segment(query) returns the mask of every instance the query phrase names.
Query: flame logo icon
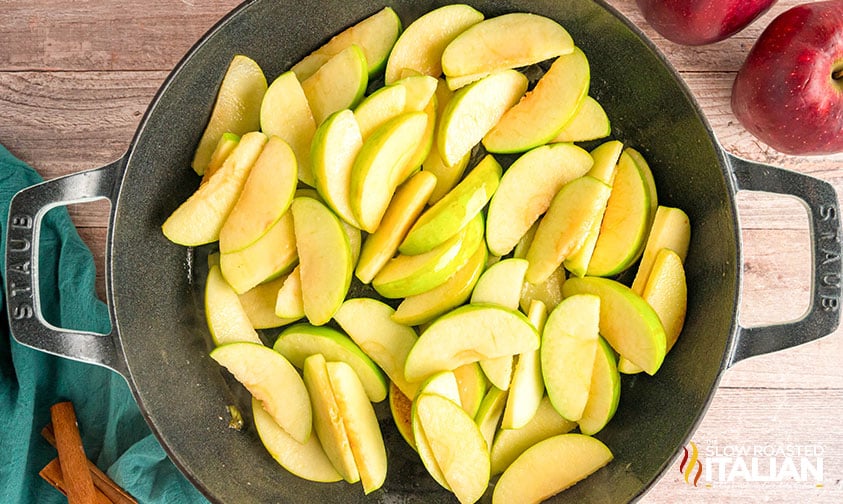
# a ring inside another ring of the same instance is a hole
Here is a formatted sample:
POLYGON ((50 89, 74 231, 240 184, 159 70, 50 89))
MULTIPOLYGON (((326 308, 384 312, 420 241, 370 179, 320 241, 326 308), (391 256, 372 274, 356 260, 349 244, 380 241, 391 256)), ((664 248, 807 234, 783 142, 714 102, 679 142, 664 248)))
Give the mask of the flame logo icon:
POLYGON ((689 451, 687 447, 683 447, 684 455, 680 464, 679 470, 683 474, 686 484, 692 484, 696 487, 701 476, 702 472, 702 466, 699 460, 699 452, 695 442, 690 442, 691 450, 689 451), (694 474, 692 481, 691 479, 692 474, 694 474))

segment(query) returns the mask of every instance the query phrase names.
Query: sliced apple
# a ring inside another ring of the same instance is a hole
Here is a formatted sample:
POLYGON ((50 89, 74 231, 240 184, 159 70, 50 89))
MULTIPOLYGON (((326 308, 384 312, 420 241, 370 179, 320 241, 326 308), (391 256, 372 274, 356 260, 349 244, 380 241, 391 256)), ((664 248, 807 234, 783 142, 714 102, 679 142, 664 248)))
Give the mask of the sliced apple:
POLYGON ((163 234, 172 242, 186 246, 196 246, 218 241, 220 230, 239 197, 251 169, 267 141, 267 137, 261 132, 250 132, 242 136, 240 141, 217 172, 203 184, 167 218, 162 227, 163 234))
POLYGON ((365 494, 369 494, 382 486, 386 478, 387 466, 387 457, 383 439, 377 417, 360 380, 354 370, 346 362, 327 362, 326 366, 330 383, 344 427, 365 494))
POLYGON ((573 39, 563 27, 551 19, 538 15, 526 13, 510 13, 487 19, 468 28, 453 40, 444 50, 442 56, 442 71, 448 76, 463 76, 475 74, 489 74, 506 69, 520 68, 565 54, 571 53, 574 49, 573 39))
POLYGON ((547 212, 540 221, 526 257, 530 264, 526 274, 527 282, 540 283, 544 281, 563 263, 564 259, 578 250, 584 242, 593 223, 599 219, 611 193, 611 188, 597 179, 587 176, 583 176, 565 184, 552 200, 547 212))
POLYGON ((690 242, 691 227, 688 215, 680 209, 671 207, 659 206, 656 211, 648 237, 635 278, 632 284, 632 288, 637 294, 642 294, 657 254, 664 248, 671 249, 679 256, 680 260, 684 262, 690 242))
POLYGON ((369 71, 369 75, 373 75, 382 69, 401 31, 401 21, 392 8, 386 7, 337 34, 321 47, 297 63, 292 68, 300 80, 304 80, 314 73, 332 56, 352 45, 358 45, 363 52, 369 71))
POLYGON ((214 344, 219 345, 241 341, 262 344, 261 340, 252 325, 236 293, 226 281, 222 275, 218 266, 211 266, 206 282, 204 305, 207 324, 214 344))
POLYGON ((333 482, 342 480, 342 476, 338 473, 327 456, 317 436, 312 434, 305 443, 300 443, 279 426, 256 398, 252 398, 252 411, 256 430, 264 446, 273 458, 286 470, 295 475, 310 481, 323 482, 333 482))
POLYGON ((267 89, 266 77, 257 62, 246 56, 237 54, 233 57, 224 76, 208 122, 197 147, 191 165, 198 175, 203 175, 222 135, 228 133, 239 135, 258 130, 260 126, 260 112, 261 102, 267 89))
POLYGON ((323 354, 313 354, 304 360, 303 371, 303 380, 310 397, 312 407, 313 427, 327 456, 344 480, 353 484, 361 479, 359 474, 349 440, 331 384, 327 369, 327 363, 323 354))
POLYGON ((477 216, 492 196, 499 184, 502 168, 492 156, 487 156, 470 171, 462 181, 440 200, 421 215, 412 226, 398 249, 402 254, 417 255, 430 251, 455 235, 477 216))
POLYGON ((524 96, 521 101, 508 110, 499 121, 483 138, 483 144, 489 152, 505 153, 522 152, 551 141, 570 120, 574 117, 588 93, 590 78, 590 68, 586 56, 580 49, 575 47, 572 53, 559 56, 536 84, 530 93, 524 96))
POLYGON ((437 134, 437 149, 445 164, 449 166, 455 165, 475 147, 489 130, 498 122, 505 112, 518 102, 527 89, 527 78, 520 72, 513 70, 505 70, 488 76, 457 91, 442 111, 437 134))
POLYGON ((209 354, 213 359, 228 370, 261 404, 277 424, 287 432, 292 438, 300 443, 305 443, 310 438, 312 423, 312 413, 309 394, 301 377, 291 363, 280 354, 260 344, 245 342, 237 342, 218 346, 209 354))
POLYGON ((436 184, 436 178, 432 173, 422 171, 414 175, 397 189, 385 212, 378 228, 368 236, 363 244, 359 260, 355 272, 358 279, 364 283, 370 283, 374 277, 397 251, 407 232, 424 209, 426 203, 436 184))
MULTIPOLYGON (((442 474, 450 489, 462 504, 476 503, 487 489, 490 475, 490 464, 487 446, 478 428, 471 417, 458 405, 446 398, 433 394, 422 394, 416 399, 414 407, 414 416, 418 417, 420 425, 429 444, 436 467, 442 474)), ((425 457, 421 457, 426 467, 431 464, 425 457)))
POLYGON ((339 220, 325 205, 311 198, 295 198, 291 206, 300 265, 303 307, 308 320, 315 325, 321 325, 327 323, 342 303, 350 286, 353 264, 349 241, 339 220))
POLYGON ((590 96, 586 96, 577 112, 564 126, 550 142, 581 142, 595 140, 609 136, 611 133, 611 123, 609 118, 602 106, 597 100, 590 96))
POLYGON ((405 366, 405 377, 411 381, 418 381, 439 371, 452 370, 462 365, 481 360, 518 354, 538 349, 539 337, 536 330, 525 316, 519 312, 488 304, 472 304, 455 309, 439 318, 422 333, 407 358, 405 366))
POLYGON ((486 234, 488 247, 492 254, 503 256, 511 252, 520 239, 541 215, 546 212, 553 198, 565 184, 587 173, 593 165, 593 161, 588 152, 577 146, 570 144, 554 144, 535 148, 520 156, 507 170, 501 179, 500 185, 489 203, 486 234))
POLYGON ((541 400, 535 413, 528 423, 517 429, 499 429, 495 437, 491 450, 491 470, 493 475, 500 474, 523 452, 535 444, 550 437, 570 432, 578 425, 564 418, 555 410, 546 395, 541 400))
POLYGON ((650 189, 645 171, 649 172, 649 168, 639 166, 625 150, 619 160, 610 198, 607 203, 599 235, 588 268, 588 276, 608 276, 616 274, 626 269, 640 257, 647 238, 655 208, 651 205, 656 196, 650 189))
POLYGON ((349 364, 358 375, 369 397, 372 402, 379 402, 386 398, 387 390, 387 383, 382 371, 347 335, 329 327, 320 327, 307 324, 296 324, 282 331, 273 345, 274 350, 284 356, 296 367, 303 368, 306 358, 313 354, 320 353, 329 361, 340 361, 349 364))
POLYGON ((487 253, 485 245, 481 244, 464 265, 455 271, 453 275, 440 285, 432 289, 416 295, 404 297, 392 318, 397 322, 408 325, 418 325, 426 323, 462 304, 469 299, 477 281, 484 270, 486 263, 487 253))
POLYGON ((465 228, 444 243, 423 254, 413 256, 400 254, 387 263, 372 280, 372 285, 378 293, 387 298, 402 298, 423 293, 442 284, 464 265, 483 243, 483 218, 479 213, 465 228))
POLYGON ((244 311, 255 329, 264 329, 280 327, 295 322, 299 318, 286 318, 278 317, 275 313, 275 308, 277 300, 277 295, 287 278, 287 276, 281 276, 273 280, 258 285, 238 296, 244 311))
POLYGON ((567 277, 565 268, 561 265, 546 279, 543 282, 536 284, 525 281, 522 291, 520 301, 520 307, 527 313, 533 301, 541 301, 549 311, 553 310, 563 299, 561 287, 567 277))
POLYGON ((596 277, 569 278, 562 286, 563 295, 568 296, 583 293, 597 294, 600 298, 600 333, 616 351, 651 375, 657 371, 664 359, 666 348, 665 332, 657 314, 647 302, 628 287, 614 280, 596 277))
POLYGON ((393 321, 395 310, 383 302, 369 298, 353 298, 345 301, 333 317, 340 326, 368 357, 372 359, 400 389, 408 397, 415 397, 419 384, 408 382, 404 376, 404 367, 407 356, 418 338, 414 328, 393 321))
POLYGON ((297 183, 297 164, 295 155, 287 142, 276 136, 269 138, 260 155, 256 160, 245 182, 239 197, 220 230, 219 243, 220 252, 224 254, 242 250, 253 244, 268 232, 286 212, 292 201, 297 183))
MULTIPOLYGON (((540 350, 528 352, 519 355, 512 373, 512 379, 503 416, 501 422, 501 428, 508 429, 517 429, 527 424, 535 414, 545 391, 541 367, 540 350)), ((543 330, 547 316, 547 309, 541 301, 535 300, 531 305, 528 316, 531 322, 541 334, 543 330)))
POLYGON ((459 391, 460 403, 463 408, 471 417, 475 417, 479 409, 486 392, 487 386, 487 381, 483 373, 478 364, 474 363, 470 363, 453 369, 453 373, 456 379, 459 391))
POLYGON ((209 160, 208 165, 203 174, 202 183, 206 182, 223 164, 225 160, 231 153, 240 141, 240 136, 230 132, 225 132, 220 138, 209 160))
POLYGON ((275 311, 276 316, 289 319, 300 319, 305 316, 302 291, 300 266, 296 266, 284 280, 281 287, 278 291, 276 298, 275 311))
POLYGON ((687 308, 687 290, 685 270, 680 255, 672 250, 664 248, 657 254, 642 296, 657 314, 665 330, 667 351, 673 347, 677 340, 683 327, 687 308))
POLYGON ((300 82, 292 71, 287 71, 276 78, 266 91, 261 105, 260 116, 261 130, 269 136, 278 136, 288 143, 295 154, 298 164, 297 177, 304 183, 310 186, 314 185, 311 167, 311 143, 317 126, 307 98, 300 82))
POLYGON ((415 450, 417 450, 416 444, 414 439, 412 423, 412 400, 405 395, 401 391, 394 383, 390 383, 388 400, 389 398, 390 411, 397 429, 405 441, 415 450))
POLYGON ((584 479, 613 460, 613 455, 607 446, 597 439, 586 435, 570 433, 551 437, 540 442, 523 452, 502 474, 495 487, 492 499, 492 504, 505 504, 513 502, 537 504, 584 479), (560 461, 557 463, 548 463, 549 460, 560 461))
POLYGON ((244 293, 262 282, 270 280, 290 271, 298 259, 292 214, 285 212, 280 219, 275 222, 266 234, 260 237, 257 241, 243 249, 233 252, 220 254, 220 269, 226 280, 238 294, 244 293))
POLYGON ((434 101, 439 84, 439 80, 432 76, 418 74, 420 75, 406 75, 393 84, 404 87, 406 90, 405 111, 423 111, 434 101))
POLYGON ((398 38, 390 54, 386 64, 385 79, 388 84, 398 80, 402 69, 412 69, 424 75, 436 77, 442 74, 441 58, 446 46, 457 36, 469 27, 483 20, 484 15, 470 6, 462 4, 455 4, 441 7, 428 12, 411 23, 398 38))
POLYGON ((594 362, 588 400, 578 423, 581 433, 588 435, 594 435, 606 426, 616 412, 620 397, 620 377, 617 367, 617 361, 614 351, 603 338, 599 338, 599 343, 594 362))
POLYGON ((355 160, 352 170, 350 189, 350 198, 352 210, 361 228, 370 233, 377 229, 397 187, 401 172, 414 152, 414 148, 419 144, 427 127, 428 117, 424 112, 407 112, 391 119, 379 127, 364 143, 355 160))
POLYGON ((301 82, 302 89, 306 97, 317 127, 331 114, 340 110, 354 107, 363 96, 368 82, 368 74, 367 61, 362 49, 356 45, 351 45, 330 58, 315 72, 309 77, 301 82))

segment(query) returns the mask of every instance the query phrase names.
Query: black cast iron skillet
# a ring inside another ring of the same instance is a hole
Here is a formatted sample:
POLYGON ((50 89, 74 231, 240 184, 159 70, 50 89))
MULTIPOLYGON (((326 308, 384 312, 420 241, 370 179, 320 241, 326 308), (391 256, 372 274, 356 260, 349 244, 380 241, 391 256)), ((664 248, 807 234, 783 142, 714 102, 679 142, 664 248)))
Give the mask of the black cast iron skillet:
MULTIPOLYGON (((124 157, 105 167, 60 178, 25 190, 14 198, 8 223, 7 296, 13 334, 23 344, 66 357, 105 366, 125 377, 147 421, 176 465, 211 501, 231 503, 267 502, 455 502, 454 498, 435 484, 395 431, 385 407, 379 407, 390 463, 386 486, 365 499, 359 485, 309 483, 286 473, 272 460, 249 425, 241 432, 229 429, 226 405, 235 404, 244 412, 250 411, 242 390, 208 355, 210 344, 200 305, 202 250, 186 250, 167 241, 159 229, 164 220, 196 187, 199 181, 188 165, 211 109, 220 80, 233 54, 244 53, 256 59, 271 80, 343 28, 384 7, 378 1, 314 0, 254 0, 243 3, 202 38, 173 71, 153 101, 124 157), (37 251, 39 220, 51 207, 106 197, 113 204, 107 245, 106 284, 113 331, 105 336, 54 328, 43 319, 39 308, 37 251)), ((689 310, 683 335, 656 376, 624 376, 620 408, 610 425, 598 435, 615 453, 615 462, 551 501, 617 503, 639 498, 670 465, 700 422, 724 370, 744 358, 793 346, 830 334, 838 325, 840 292, 838 200, 832 185, 808 176, 735 158, 721 148, 686 86, 654 46, 632 25, 600 0, 478 0, 470 3, 488 16, 525 10, 554 18, 567 28, 591 61, 591 91, 613 119, 613 136, 643 153, 653 167, 661 204, 680 207, 688 213, 694 228, 687 263, 689 310), (813 252, 813 283, 811 305, 804 318, 784 325, 750 328, 739 325, 742 260, 734 194, 742 190, 790 194, 802 200, 809 211, 813 252)), ((446 2, 401 0, 390 2, 406 25, 419 15, 446 2)))

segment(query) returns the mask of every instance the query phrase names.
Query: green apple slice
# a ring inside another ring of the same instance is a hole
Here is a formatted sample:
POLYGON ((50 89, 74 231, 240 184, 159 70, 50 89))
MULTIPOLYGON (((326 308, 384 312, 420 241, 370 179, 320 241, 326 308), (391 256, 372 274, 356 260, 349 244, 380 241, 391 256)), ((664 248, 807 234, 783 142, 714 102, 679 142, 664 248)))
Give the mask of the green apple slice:
POLYGON ((342 478, 349 483, 355 483, 361 479, 354 458, 350 443, 331 384, 327 369, 327 363, 325 357, 321 354, 313 354, 304 360, 303 371, 303 379, 312 405, 313 427, 321 443, 326 455, 342 478))
POLYGON ((221 137, 211 156, 206 169, 202 176, 202 183, 206 182, 223 164, 224 162, 238 144, 240 140, 240 136, 230 132, 226 132, 221 137))
POLYGON ((611 192, 611 188, 597 179, 587 176, 583 176, 565 184, 552 200, 546 213, 539 223, 526 257, 530 264, 526 274, 527 282, 540 283, 547 279, 563 262, 565 258, 578 250, 584 242, 593 223, 599 220, 611 192))
POLYGON ((407 356, 418 338, 414 328, 395 322, 392 318, 395 312, 393 308, 380 301, 369 298, 353 298, 345 301, 333 317, 340 326, 368 357, 376 363, 407 397, 415 397, 419 384, 408 382, 404 376, 404 367, 407 356))
MULTIPOLYGON (((436 465, 450 488, 460 502, 465 504, 477 502, 488 487, 490 475, 490 463, 487 446, 478 428, 471 417, 459 406, 452 401, 434 394, 422 394, 416 399, 414 407, 414 416, 418 417, 436 465)), ((422 456, 422 460, 427 467, 430 463, 422 456)))
POLYGON ((346 362, 327 362, 326 366, 330 383, 344 427, 365 494, 369 494, 382 486, 386 478, 387 466, 387 457, 383 439, 377 417, 358 376, 346 362))
POLYGON ((581 434, 570 433, 551 437, 540 442, 523 452, 502 474, 495 487, 492 499, 492 504, 505 504, 513 502, 528 503, 539 503, 584 479, 613 460, 613 455, 607 446, 595 438, 581 434), (548 463, 549 460, 560 461, 557 463, 548 463))
POLYGON ((672 249, 679 257, 683 263, 690 243, 691 226, 688 215, 680 209, 672 207, 658 206, 653 221, 635 278, 631 287, 637 294, 642 294, 657 255, 663 248, 672 249))
POLYGON ((382 125, 365 141, 355 160, 352 170, 350 189, 350 199, 352 209, 361 229, 371 233, 377 229, 398 185, 397 181, 408 160, 423 137, 429 117, 423 112, 407 112, 393 118, 382 125))
POLYGON ((275 309, 278 291, 280 290, 289 275, 285 275, 258 285, 238 296, 244 311, 255 329, 264 329, 280 327, 295 322, 299 318, 286 318, 278 317, 275 313, 275 309))
POLYGON ((435 395, 450 401, 460 406, 460 397, 458 387, 454 373, 450 371, 443 371, 432 376, 422 383, 412 404, 411 415, 411 426, 414 438, 414 442, 420 457, 429 473, 439 484, 450 491, 450 486, 435 459, 431 445, 426 436, 420 418, 416 413, 416 407, 417 399, 425 394, 435 395))
POLYGON ((308 320, 315 325, 321 325, 327 323, 342 303, 349 288, 354 267, 348 238, 338 218, 323 204, 311 198, 295 198, 291 206, 294 223, 297 250, 299 254, 303 307, 308 320))
POLYGON ((301 82, 302 89, 306 97, 317 126, 333 113, 343 109, 352 108, 358 103, 363 96, 368 82, 367 61, 362 49, 356 45, 351 45, 330 58, 311 76, 301 82))
POLYGON ((309 395, 302 379, 291 363, 280 354, 260 344, 245 342, 236 342, 218 346, 210 352, 210 357, 223 366, 257 399, 277 424, 299 443, 305 443, 310 438, 312 423, 312 413, 309 395))
POLYGON ((421 215, 410 229, 398 249, 402 254, 417 255, 430 251, 458 233, 484 208, 499 184, 502 168, 492 156, 486 156, 462 181, 440 200, 421 215))
POLYGON ((207 324, 214 344, 219 345, 241 341, 262 344, 261 340, 252 325, 236 293, 224 279, 218 266, 211 266, 206 282, 204 305, 207 324))
POLYGON ((434 143, 436 128, 436 123, 438 104, 432 96, 426 106, 421 110, 427 117, 426 127, 418 144, 401 169, 395 172, 397 176, 394 183, 398 184, 402 183, 419 170, 422 164, 429 154, 434 143))
POLYGON ((245 55, 235 55, 229 65, 224 76, 206 127, 199 142, 191 165, 198 175, 203 175, 222 135, 229 132, 238 135, 258 130, 260 126, 260 105, 267 88, 266 78, 258 63, 245 55))
POLYGON ((570 144, 554 144, 539 147, 531 150, 520 156, 507 170, 501 179, 499 188, 492 197, 489 205, 486 234, 488 247, 491 253, 502 256, 511 252, 520 239, 541 215, 546 212, 553 198, 565 184, 587 173, 593 165, 593 160, 588 152, 577 146, 570 144))
POLYGON ((483 20, 484 15, 470 6, 462 4, 455 4, 441 7, 428 12, 411 23, 398 38, 388 58, 385 73, 386 84, 398 80, 401 72, 405 69, 412 69, 423 75, 437 77, 442 74, 442 54, 449 43, 467 28, 483 20))
POLYGON ((220 252, 224 254, 245 249, 267 233, 272 226, 283 216, 291 204, 297 183, 297 170, 296 157, 289 145, 279 137, 270 137, 249 173, 239 197, 220 230, 219 239, 220 252))
POLYGON ((609 117, 599 102, 591 96, 586 96, 576 114, 566 123, 562 129, 550 142, 579 142, 595 140, 609 136, 611 133, 611 125, 609 117))
POLYGON ((542 334, 541 353, 541 368, 549 399, 561 416, 573 421, 578 421, 581 417, 589 396, 589 392, 599 336, 598 331, 601 308, 599 296, 589 294, 580 294, 565 298, 549 315, 542 334))
POLYGON ((416 396, 420 396, 424 394, 434 394, 448 399, 456 404, 461 406, 461 397, 459 391, 459 386, 457 382, 456 377, 453 371, 441 371, 426 379, 419 387, 416 396))
POLYGON ((520 102, 508 110, 499 121, 483 138, 483 144, 489 152, 507 153, 522 152, 546 143, 553 139, 559 132, 575 115, 588 93, 590 78, 590 70, 587 58, 578 47, 572 53, 559 56, 536 84, 529 94, 525 95, 520 102))
POLYGON ((305 80, 314 73, 332 56, 352 45, 357 45, 361 48, 368 66, 369 75, 374 75, 382 69, 401 31, 401 21, 392 8, 386 7, 334 36, 328 42, 293 66, 292 69, 301 81, 305 80))
POLYGON ((617 361, 614 351, 603 338, 599 338, 599 343, 594 362, 588 400, 578 423, 581 433, 588 435, 594 435, 606 426, 616 412, 620 397, 620 377, 617 367, 617 361))
POLYGON ((220 231, 231 210, 236 203, 252 167, 260 154, 267 140, 266 136, 259 132, 251 132, 242 136, 241 140, 224 162, 222 167, 171 214, 162 225, 163 234, 171 241, 177 244, 187 246, 197 246, 218 241, 220 231))
POLYGON ((378 293, 387 298, 402 298, 423 293, 444 283, 460 268, 467 263, 469 259, 483 243, 483 224, 482 215, 478 214, 465 228, 444 243, 423 254, 413 256, 401 254, 390 260, 377 274, 372 281, 372 285, 378 293))
POLYGON ((426 75, 408 75, 395 82, 394 85, 399 85, 406 88, 405 111, 422 111, 426 109, 434 99, 439 85, 439 80, 432 76, 426 75))
POLYGON ((610 197, 607 203, 596 244, 588 266, 588 276, 611 276, 623 271, 640 257, 647 238, 655 208, 651 205, 657 197, 651 190, 648 181, 649 168, 637 165, 626 149, 619 159, 610 197))
POLYGON ((363 144, 363 137, 352 112, 347 108, 331 115, 319 126, 313 137, 311 158, 312 162, 313 185, 330 208, 346 222, 359 227, 351 207, 349 189, 354 161, 363 144))
POLYGON ((525 282, 521 295, 520 302, 520 307, 526 312, 528 312, 533 301, 541 301, 545 306, 547 310, 552 311, 563 299, 561 287, 567 277, 565 268, 561 265, 544 281, 537 284, 525 282))
POLYGON ((501 422, 507 400, 509 393, 507 390, 502 390, 492 386, 485 395, 475 416, 474 419, 483 437, 485 443, 490 452, 495 434, 501 422))
POLYGON ((456 379, 459 393, 460 403, 463 408, 472 418, 476 416, 486 392, 487 386, 487 382, 485 376, 477 363, 470 363, 453 369, 453 373, 456 379))
POLYGON ((687 308, 687 288, 685 272, 681 256, 672 250, 664 248, 658 253, 655 260, 642 296, 658 315, 665 330, 667 351, 673 347, 679 336, 683 327, 687 308))
POLYGON ((282 74, 274 80, 267 90, 261 105, 260 116, 261 130, 269 136, 278 136, 288 143, 292 149, 298 162, 298 179, 310 186, 314 185, 311 169, 311 144, 317 125, 306 96, 300 82, 291 70, 282 74))
POLYGON ((423 293, 406 297, 400 303, 393 317, 396 322, 413 326, 426 323, 454 308, 461 305, 469 299, 476 284, 486 265, 487 253, 485 245, 481 244, 465 264, 454 272, 450 278, 440 285, 423 293))
POLYGON ((364 283, 370 283, 374 277, 397 251, 400 244, 415 221, 423 210, 436 184, 436 178, 432 173, 422 171, 414 175, 398 188, 388 206, 377 230, 367 236, 362 248, 355 272, 358 279, 364 283))
POLYGON ((526 13, 510 13, 487 19, 468 28, 455 38, 444 50, 442 56, 442 71, 448 76, 463 76, 475 74, 489 74, 506 69, 520 68, 565 54, 571 53, 574 49, 573 39, 563 27, 551 19, 538 15, 526 13))
POLYGON ((453 310, 435 321, 422 333, 407 358, 405 366, 405 377, 411 381, 419 381, 439 371, 452 370, 462 365, 481 360, 518 354, 538 349, 539 337, 536 330, 525 316, 519 312, 488 304, 469 304, 453 310))
MULTIPOLYGON (((545 391, 541 367, 540 350, 528 352, 519 355, 512 374, 512 378, 501 424, 501 428, 508 429, 517 429, 527 424, 535 414, 545 391)), ((543 330, 547 316, 547 310, 543 302, 537 300, 532 303, 528 315, 531 322, 541 334, 543 330)))
POLYGON ((293 365, 299 368, 303 368, 306 358, 313 354, 321 354, 329 361, 340 361, 349 364, 358 375, 369 397, 372 402, 379 402, 386 398, 387 390, 387 381, 379 367, 346 335, 329 327, 322 327, 305 324, 296 324, 286 329, 280 333, 273 347, 275 351, 286 357, 293 365))
POLYGON ((567 297, 575 294, 586 293, 595 294, 600 297, 600 333, 616 351, 651 375, 657 371, 664 359, 666 348, 665 332, 657 314, 647 302, 628 287, 614 280, 596 277, 569 278, 562 286, 563 295, 567 297))
POLYGON ((257 399, 252 398, 252 411, 256 430, 264 446, 273 458, 285 469, 295 475, 310 481, 323 482, 333 482, 342 480, 342 476, 338 473, 327 456, 317 436, 312 434, 305 443, 298 442, 276 423, 272 417, 261 405, 257 399))
POLYGON ((305 316, 302 291, 301 272, 300 266, 297 265, 290 273, 283 282, 281 287, 277 292, 275 308, 274 308, 276 316, 289 319, 300 319, 305 316))
POLYGON ((446 165, 455 165, 475 147, 489 130, 498 122, 505 112, 518 102, 527 89, 528 79, 520 72, 513 70, 505 70, 488 76, 457 91, 442 111, 436 139, 439 153, 446 165))
POLYGON ((392 118, 405 111, 407 90, 404 86, 396 85, 389 85, 381 88, 362 100, 353 113, 358 124, 363 138, 367 138, 376 128, 392 118))
POLYGON ((252 244, 241 250, 234 252, 220 254, 220 269, 226 280, 239 295, 261 283, 274 278, 291 270, 298 257, 292 215, 286 211, 272 226, 269 231, 252 244))
POLYGON ((412 400, 407 397, 394 383, 390 383, 388 400, 389 398, 390 411, 397 429, 403 438, 412 449, 417 450, 413 434, 412 419, 412 400))
POLYGON ((535 413, 528 423, 517 429, 500 429, 495 436, 491 451, 491 469, 493 476, 502 473, 519 455, 532 446, 545 439, 572 431, 577 424, 566 419, 559 415, 545 395, 541 400, 535 413))
MULTIPOLYGON (((437 184, 429 201, 431 205, 435 203, 453 188, 461 179, 470 159, 471 152, 466 153, 456 164, 446 164, 439 153, 437 143, 434 139, 427 157, 423 160, 422 169, 433 173, 437 178, 437 184)), ((453 96, 453 92, 449 89, 444 80, 438 79, 435 97, 437 104, 437 110, 441 112, 453 96)), ((434 128, 434 132, 438 132, 442 116, 439 112, 434 128)))

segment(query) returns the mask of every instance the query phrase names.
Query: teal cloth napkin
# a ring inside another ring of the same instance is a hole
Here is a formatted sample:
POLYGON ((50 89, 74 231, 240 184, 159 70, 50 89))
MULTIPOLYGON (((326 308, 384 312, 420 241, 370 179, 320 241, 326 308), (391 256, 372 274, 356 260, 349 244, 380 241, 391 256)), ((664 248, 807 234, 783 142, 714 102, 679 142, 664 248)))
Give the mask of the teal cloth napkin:
MULTIPOLYGON (((119 375, 105 368, 53 356, 21 345, 10 336, 4 289, 0 294, 0 452, 0 504, 21 503, 56 504, 68 502, 65 497, 41 478, 37 473, 58 454, 40 435, 41 429, 50 422, 50 405, 63 400, 73 401, 87 457, 141 503, 182 504, 207 502, 174 466, 144 421, 125 380, 119 375)), ((65 208, 52 209, 45 217, 41 232, 41 249, 39 254, 41 298, 45 319, 61 327, 107 333, 110 328, 107 307, 95 295, 95 268, 91 253, 80 238, 65 208)), ((5 285, 5 239, 10 200, 18 190, 43 180, 36 172, 0 145, 0 274, 5 285)))

